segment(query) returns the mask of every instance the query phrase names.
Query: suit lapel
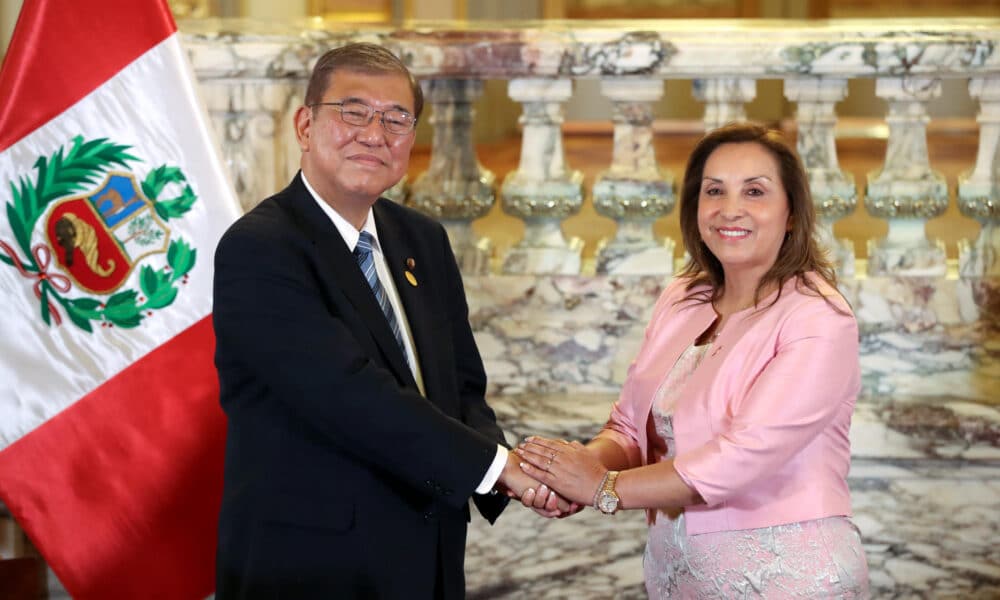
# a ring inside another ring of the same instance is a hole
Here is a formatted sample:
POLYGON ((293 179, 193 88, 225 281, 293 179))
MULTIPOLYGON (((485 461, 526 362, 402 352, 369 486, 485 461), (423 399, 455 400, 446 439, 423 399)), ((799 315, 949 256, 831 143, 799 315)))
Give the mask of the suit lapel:
POLYGON ((419 257, 419 250, 410 230, 406 228, 396 219, 391 218, 388 211, 381 210, 380 203, 388 201, 380 200, 374 205, 373 210, 379 234, 379 240, 390 273, 404 310, 418 357, 420 358, 421 371, 428 394, 432 388, 434 369, 429 368, 435 355, 432 327, 432 316, 429 312, 430 306, 426 298, 427 287, 420 287, 421 271, 425 272, 432 267, 419 257), (416 285, 405 277, 408 270, 414 278, 416 285), (413 260, 413 267, 408 267, 408 260, 413 260))
MULTIPOLYGON (((317 251, 320 276, 332 275, 332 289, 339 289, 358 313, 363 324, 367 328, 390 368, 399 380, 408 386, 416 387, 412 374, 383 313, 371 289, 360 270, 356 259, 329 218, 318 206, 302 182, 300 176, 296 176, 291 185, 292 191, 288 208, 299 226, 311 240, 317 251)), ((349 327, 356 325, 348 323, 349 327)))

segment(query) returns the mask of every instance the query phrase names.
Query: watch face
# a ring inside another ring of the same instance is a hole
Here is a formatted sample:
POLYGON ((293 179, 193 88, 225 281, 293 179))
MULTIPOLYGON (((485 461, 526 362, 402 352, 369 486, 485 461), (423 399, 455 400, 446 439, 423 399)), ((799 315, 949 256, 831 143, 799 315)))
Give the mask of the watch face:
POLYGON ((599 505, 602 512, 610 514, 616 511, 619 501, 618 497, 611 493, 606 491, 602 493, 599 501, 599 505))

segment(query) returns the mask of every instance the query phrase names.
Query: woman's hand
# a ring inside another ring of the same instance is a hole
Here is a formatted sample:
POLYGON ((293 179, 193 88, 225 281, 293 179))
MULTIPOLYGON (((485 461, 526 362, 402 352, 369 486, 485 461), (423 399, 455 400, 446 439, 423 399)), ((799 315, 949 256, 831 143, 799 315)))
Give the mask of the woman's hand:
MULTIPOLYGON (((559 496, 582 507, 592 504, 607 469, 587 448, 578 442, 568 442, 531 436, 514 451, 524 460, 520 465, 525 473, 556 492, 559 496)), ((530 505, 537 509, 534 502, 530 505)))

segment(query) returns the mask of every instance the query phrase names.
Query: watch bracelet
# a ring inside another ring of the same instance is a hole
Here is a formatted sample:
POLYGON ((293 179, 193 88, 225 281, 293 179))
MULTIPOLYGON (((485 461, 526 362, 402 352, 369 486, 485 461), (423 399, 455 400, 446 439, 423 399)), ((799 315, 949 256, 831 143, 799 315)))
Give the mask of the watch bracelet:
POLYGON ((604 475, 596 490, 593 498, 592 505, 596 510, 600 511, 599 500, 602 492, 610 474, 610 470, 607 470, 604 475))

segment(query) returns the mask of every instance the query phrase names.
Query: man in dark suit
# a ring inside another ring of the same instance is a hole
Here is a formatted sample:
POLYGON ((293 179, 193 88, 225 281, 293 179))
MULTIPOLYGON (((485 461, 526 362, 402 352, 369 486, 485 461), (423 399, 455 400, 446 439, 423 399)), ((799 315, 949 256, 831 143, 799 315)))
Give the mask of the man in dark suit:
POLYGON ((434 220, 378 197, 405 174, 422 103, 420 88, 399 60, 381 47, 359 43, 330 51, 318 61, 294 123, 301 152, 301 171, 286 189, 267 199, 233 225, 220 242, 216 256, 214 317, 222 405, 228 416, 224 492, 220 516, 217 567, 218 598, 463 598, 463 562, 470 497, 491 523, 505 507, 505 491, 518 496, 532 484, 503 445, 503 435, 484 399, 486 375, 467 320, 468 311, 460 275, 444 229, 434 220))

